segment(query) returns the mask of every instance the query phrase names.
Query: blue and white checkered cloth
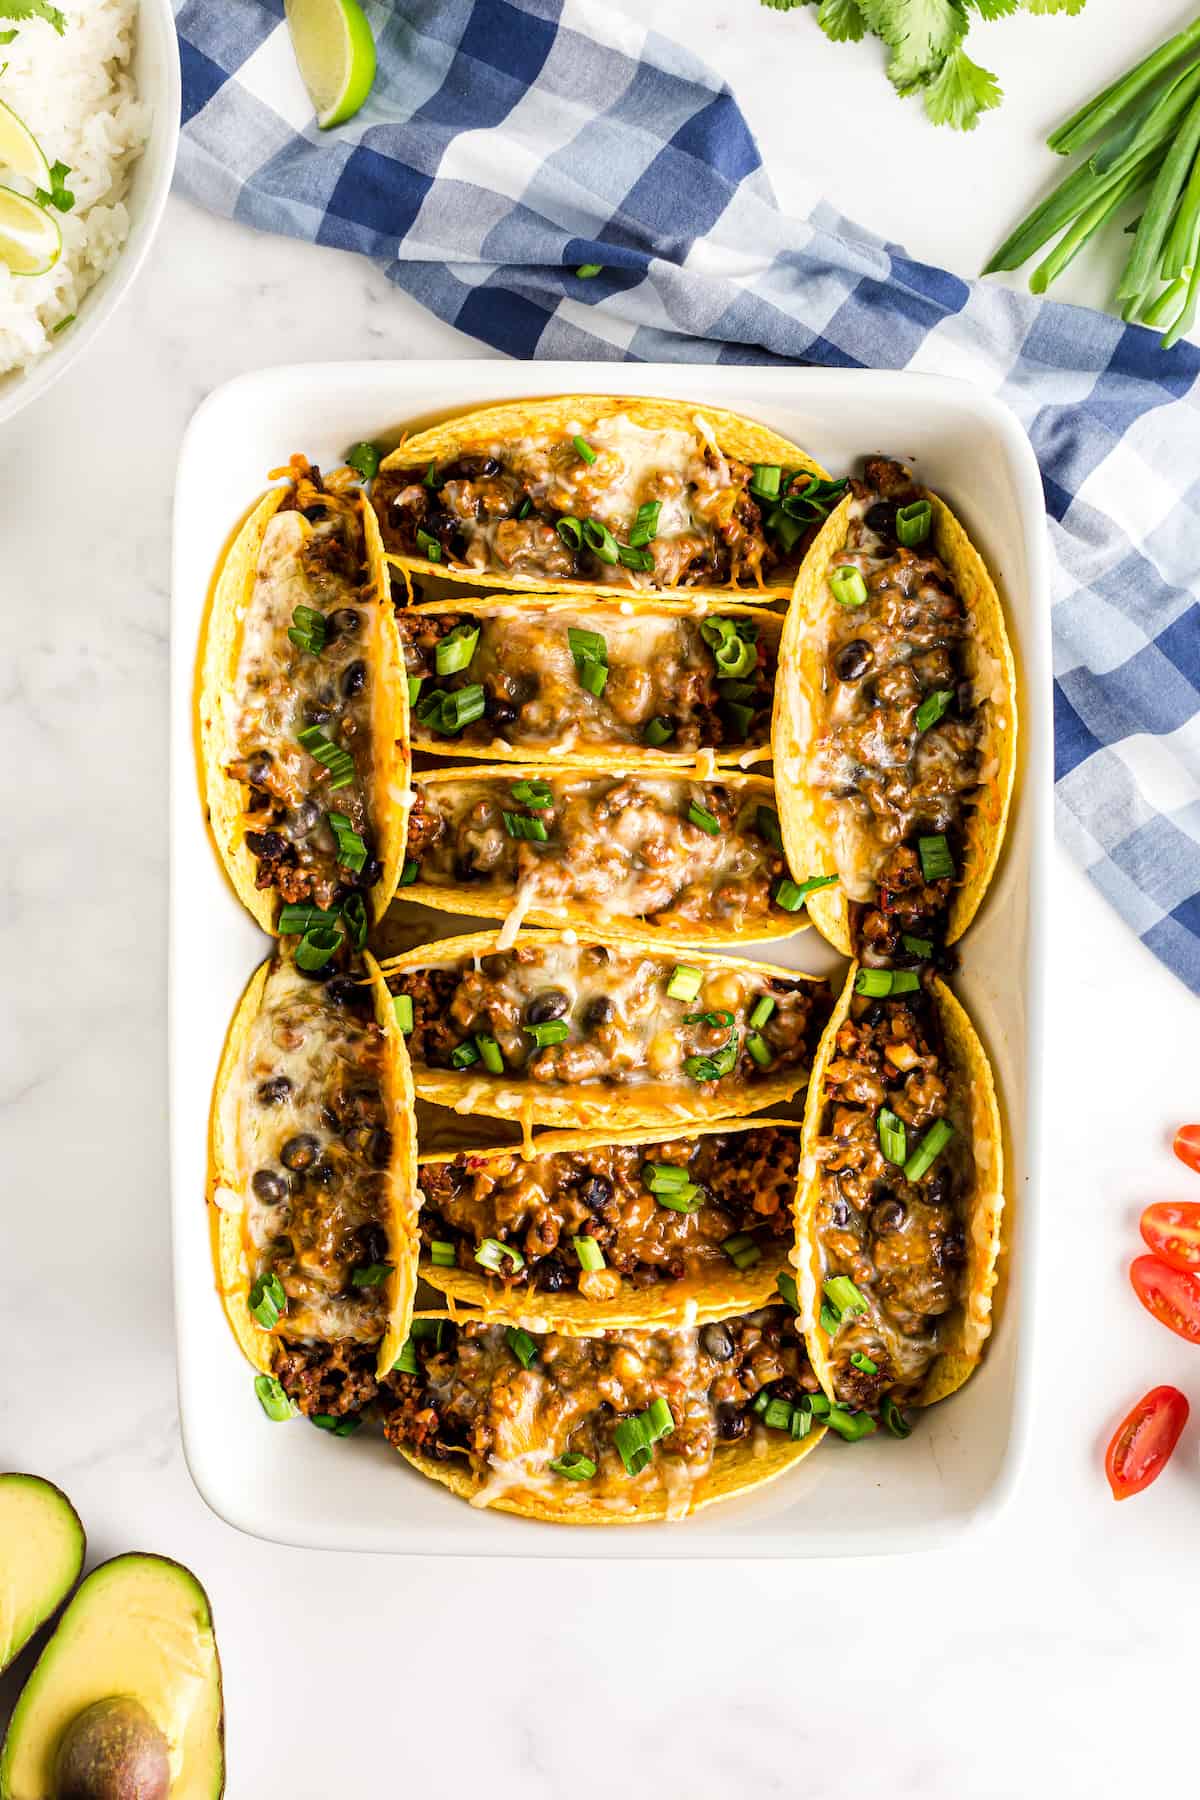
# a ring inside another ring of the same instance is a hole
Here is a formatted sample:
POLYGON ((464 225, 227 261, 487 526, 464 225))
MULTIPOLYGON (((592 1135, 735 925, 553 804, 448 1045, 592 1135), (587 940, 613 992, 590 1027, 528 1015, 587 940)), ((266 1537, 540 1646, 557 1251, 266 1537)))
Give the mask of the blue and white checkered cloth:
POLYGON ((440 318, 515 357, 811 364, 920 370, 970 377, 1006 400, 1028 430, 1043 470, 1052 554, 1057 816, 1061 839, 1151 951, 1200 993, 1200 611, 1192 594, 1200 532, 1199 350, 1185 343, 1165 355, 1150 332, 1086 310, 1036 300, 922 265, 818 203, 805 219, 779 212, 751 133, 728 87, 688 51, 594 0, 364 0, 379 44, 379 74, 368 105, 349 125, 322 135, 304 105, 285 118, 278 95, 296 88, 280 0, 183 0, 176 8, 183 56, 184 128, 178 179, 183 191, 210 209, 257 227, 362 252, 440 318), (589 262, 603 265, 600 277, 581 281, 573 271, 589 262))

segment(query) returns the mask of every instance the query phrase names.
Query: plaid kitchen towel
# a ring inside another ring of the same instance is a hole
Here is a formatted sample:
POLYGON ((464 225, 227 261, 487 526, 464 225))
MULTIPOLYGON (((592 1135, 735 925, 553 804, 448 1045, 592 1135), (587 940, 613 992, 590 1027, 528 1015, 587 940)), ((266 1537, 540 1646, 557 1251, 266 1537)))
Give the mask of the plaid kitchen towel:
POLYGON ((322 135, 299 89, 279 0, 184 0, 177 7, 184 75, 184 129, 178 177, 182 190, 210 209, 257 227, 366 253, 437 316, 514 357, 807 363, 927 371, 971 378, 1006 400, 1029 432, 1043 471, 1052 554, 1057 816, 1061 839, 1144 942, 1195 991, 1200 992, 1200 612, 1191 592, 1200 519, 1196 347, 1161 352, 1152 333, 1097 313, 1012 293, 919 263, 815 201, 806 217, 786 217, 778 209, 748 126, 727 86, 688 51, 594 0, 366 0, 379 49, 379 75, 367 107, 348 125, 322 135), (575 271, 592 262, 604 271, 589 281, 575 271))

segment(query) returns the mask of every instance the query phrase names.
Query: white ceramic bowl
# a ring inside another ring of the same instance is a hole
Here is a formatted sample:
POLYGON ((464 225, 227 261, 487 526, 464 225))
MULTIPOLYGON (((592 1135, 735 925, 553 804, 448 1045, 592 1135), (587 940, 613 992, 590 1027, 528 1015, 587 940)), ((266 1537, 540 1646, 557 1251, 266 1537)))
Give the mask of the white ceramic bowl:
POLYGON ((130 233, 120 256, 84 298, 77 322, 56 346, 26 370, 0 378, 0 426, 32 403, 90 348, 134 282, 160 224, 173 173, 179 136, 181 89, 178 43, 170 0, 141 0, 134 66, 140 99, 153 109, 150 136, 135 169, 126 202, 130 216, 130 233))

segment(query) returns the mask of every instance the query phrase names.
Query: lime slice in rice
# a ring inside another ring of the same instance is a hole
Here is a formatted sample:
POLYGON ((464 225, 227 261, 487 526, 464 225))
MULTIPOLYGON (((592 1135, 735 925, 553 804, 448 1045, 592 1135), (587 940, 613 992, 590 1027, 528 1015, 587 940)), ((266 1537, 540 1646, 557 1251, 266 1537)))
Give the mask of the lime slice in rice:
POLYGON ((369 24, 357 0, 285 0, 285 12, 297 63, 315 108, 319 128, 327 129, 345 122, 358 112, 371 91, 376 71, 376 50, 369 24))
POLYGON ((14 191, 0 185, 0 260, 16 276, 36 276, 46 273, 58 261, 62 248, 61 232, 54 214, 14 191))
POLYGON ((50 171, 41 146, 20 117, 0 100, 0 167, 4 167, 39 188, 49 189, 51 185, 50 171))

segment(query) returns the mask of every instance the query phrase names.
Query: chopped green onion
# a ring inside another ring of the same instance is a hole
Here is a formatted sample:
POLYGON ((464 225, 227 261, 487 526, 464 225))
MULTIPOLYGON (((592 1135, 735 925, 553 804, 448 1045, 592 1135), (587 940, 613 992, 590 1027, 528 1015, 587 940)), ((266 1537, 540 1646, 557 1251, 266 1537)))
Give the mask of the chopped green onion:
POLYGON ((820 1418, 826 1418, 831 1408, 831 1403, 826 1395, 822 1392, 816 1392, 807 1396, 808 1404, 813 1414, 820 1418))
POLYGON ((848 1442, 858 1441, 875 1432, 877 1428, 875 1420, 867 1412, 854 1412, 833 1404, 828 1413, 828 1425, 848 1442))
POLYGON ((909 954, 926 961, 932 957, 934 949, 933 940, 902 933, 901 942, 903 947, 909 954))
POLYGON ((754 709, 750 706, 734 702, 725 702, 725 713, 739 740, 744 741, 749 738, 755 715, 754 709))
POLYGON ((863 1373, 874 1374, 878 1372, 878 1365, 868 1356, 862 1352, 853 1352, 849 1359, 852 1366, 863 1373))
POLYGON ((601 633, 569 625, 567 634, 570 653, 575 662, 590 661, 601 663, 607 663, 607 648, 606 639, 601 633))
POLYGON ((300 648, 315 656, 319 657, 326 644, 327 634, 326 615, 305 605, 299 605, 293 609, 292 624, 287 633, 290 640, 300 648))
POLYGON ((269 1272, 255 1279, 249 1294, 249 1309, 256 1322, 265 1330, 271 1330, 287 1310, 287 1296, 275 1272, 269 1272))
POLYGON ((752 1411, 760 1417, 764 1414, 771 1401, 771 1397, 768 1391, 764 1386, 757 1394, 752 1404, 752 1411))
POLYGON ((765 1069, 772 1066, 773 1059, 770 1049, 765 1040, 758 1031, 749 1031, 746 1036, 746 1049, 755 1063, 760 1067, 765 1069))
POLYGON ((269 1419, 275 1422, 283 1422, 295 1415, 296 1408, 284 1391, 278 1379, 268 1374, 261 1374, 255 1378, 254 1388, 262 1409, 269 1419))
POLYGON ((928 1171, 954 1135, 954 1126, 944 1119, 938 1119, 932 1123, 904 1165, 904 1177, 911 1182, 919 1181, 928 1171))
POLYGON ((310 1419, 313 1425, 340 1438, 345 1438, 354 1434, 360 1427, 363 1421, 360 1414, 346 1414, 340 1417, 329 1414, 313 1414, 310 1419))
POLYGON ((281 908, 278 920, 278 930, 281 936, 302 934, 314 926, 333 926, 341 915, 338 908, 324 910, 310 903, 288 903, 281 908))
POLYGON ((361 872, 367 860, 367 847, 361 836, 354 831, 348 816, 331 810, 327 815, 327 821, 336 838, 336 856, 338 864, 355 873, 361 872))
POLYGON ((706 1190, 695 1184, 688 1182, 683 1185, 655 1192, 655 1198, 658 1204, 676 1212, 689 1216, 697 1211, 706 1201, 708 1197, 706 1190))
POLYGON ((911 548, 924 541, 929 534, 932 522, 932 509, 929 500, 921 499, 898 509, 896 513, 896 534, 901 545, 911 548))
POLYGON ((405 887, 416 882, 419 872, 419 861, 415 858, 406 858, 403 867, 398 883, 398 887, 405 887))
POLYGON ((810 893, 835 884, 839 879, 837 875, 810 878, 799 885, 789 878, 782 878, 777 884, 772 895, 773 902, 789 913, 797 912, 804 906, 810 893))
POLYGON ((310 726, 299 732, 297 740, 310 755, 327 770, 332 778, 329 784, 332 790, 349 784, 354 778, 354 760, 345 749, 332 743, 318 727, 310 726))
POLYGON ((769 1429, 790 1430, 793 1413, 793 1405, 787 1399, 771 1398, 762 1416, 764 1426, 769 1429))
POLYGON ((807 1436, 813 1428, 814 1422, 814 1416, 811 1408, 799 1403, 793 1408, 790 1426, 790 1433, 793 1439, 801 1439, 807 1436))
POLYGON ((872 998, 881 998, 920 990, 920 979, 916 972, 860 968, 855 977, 854 992, 872 998))
POLYGON ((779 814, 775 809, 759 804, 756 813, 756 826, 759 833, 771 848, 782 854, 783 846, 779 814))
POLYGON ((512 798, 534 810, 541 810, 551 807, 554 803, 553 792, 549 784, 541 780, 522 780, 511 788, 512 798))
POLYGON ((685 1058, 683 1065, 685 1072, 693 1079, 699 1082, 718 1080, 731 1072, 736 1064, 738 1049, 738 1034, 734 1030, 723 1048, 713 1056, 695 1055, 685 1058))
POLYGON ((752 476, 750 484, 750 491, 755 497, 773 501, 779 498, 783 470, 780 466, 755 464, 752 468, 752 476))
POLYGON ((763 994, 757 999, 748 1016, 748 1025, 753 1029, 758 1030, 768 1021, 776 1009, 776 1001, 774 997, 763 994))
POLYGON ((511 1262, 513 1274, 525 1267, 525 1258, 515 1247, 492 1238, 485 1238, 475 1253, 474 1259, 476 1263, 492 1272, 501 1273, 506 1260, 511 1262))
POLYGON ((429 489, 435 489, 438 485, 436 460, 430 462, 425 475, 423 478, 422 485, 429 489))
POLYGON ((576 663, 579 685, 596 697, 603 695, 609 673, 607 664, 585 659, 576 663))
POLYGON ((371 442, 364 441, 356 444, 347 452, 345 460, 347 465, 361 475, 364 480, 372 480, 378 472, 381 461, 381 454, 379 448, 371 442))
POLYGON ((794 1275, 787 1271, 781 1271, 777 1277, 777 1288, 781 1296, 794 1313, 799 1311, 799 1301, 796 1281, 794 1275))
POLYGON ((411 1035, 414 1029, 414 1011, 412 997, 406 992, 393 997, 393 1006, 396 1025, 403 1035, 411 1035))
POLYGON ((566 1041, 569 1035, 569 1027, 566 1021, 560 1019, 523 1027, 524 1032, 533 1038, 535 1045, 540 1049, 566 1041))
POLYGON ((938 834, 918 837, 918 850, 923 876, 926 882, 954 877, 955 867, 945 836, 938 834))
POLYGON ((597 454, 582 436, 577 435, 572 439, 573 445, 577 453, 584 462, 590 466, 597 460, 597 454))
MULTIPOLYGON (((73 313, 60 320, 53 328, 51 335, 59 335, 75 322, 77 315, 73 313)), ((17 35, 15 31, 0 34, 0 43, 10 42, 17 35)))
POLYGON ((757 1264, 761 1259, 762 1253, 761 1248, 749 1233, 738 1233, 723 1241, 722 1248, 739 1270, 743 1271, 757 1264))
POLYGON ((451 1068, 460 1069, 471 1066, 480 1060, 480 1053, 472 1041, 466 1040, 455 1049, 450 1058, 451 1068))
POLYGON ((351 1273, 351 1283, 356 1288, 372 1288, 382 1285, 395 1266, 389 1262, 378 1262, 354 1268, 351 1273))
POLYGON ((953 690, 934 690, 923 699, 917 710, 915 723, 918 732, 922 734, 938 723, 950 706, 954 697, 953 690))
POLYGON ((416 533, 416 545, 430 563, 436 564, 442 561, 442 547, 440 542, 422 529, 418 529, 416 533))
POLYGON ((403 1345, 397 1358, 392 1367, 392 1372, 411 1374, 415 1375, 421 1372, 413 1338, 411 1334, 403 1345))
POLYGON ((892 1435, 902 1439, 911 1436, 912 1426, 897 1404, 892 1395, 884 1393, 880 1405, 880 1413, 885 1426, 892 1435))
POLYGON ((540 842, 548 842, 548 834, 546 826, 542 820, 504 811, 502 815, 506 832, 511 838, 540 842))
POLYGON ((593 1478, 597 1472, 597 1465, 589 1458, 581 1453, 570 1452, 550 1461, 548 1465, 551 1471, 563 1478, 572 1481, 587 1480, 593 1478))
POLYGON ((823 1303, 820 1309, 820 1327, 831 1338, 835 1337, 840 1329, 841 1315, 827 1303, 823 1303))
POLYGON ((865 580, 861 572, 855 567, 847 565, 836 569, 828 576, 828 584, 835 600, 840 605, 847 608, 856 608, 866 603, 869 596, 865 580))
POLYGON ((295 962, 300 969, 312 973, 324 967, 341 943, 343 935, 335 928, 313 927, 303 935, 295 951, 295 962))
POLYGON ((868 1310, 867 1301, 849 1276, 839 1275, 824 1280, 823 1287, 825 1296, 843 1318, 847 1316, 868 1310))
POLYGON ((641 547, 654 540, 657 535, 662 501, 645 502, 639 506, 629 536, 630 547, 641 547))
POLYGON ((446 735, 455 735, 485 714, 485 695, 481 684, 472 684, 444 696, 441 708, 441 722, 434 728, 446 735))
POLYGON ((505 1334, 508 1346, 523 1368, 528 1370, 536 1359, 537 1351, 534 1339, 520 1327, 508 1327, 505 1334))
MULTIPOLYGON (((581 265, 576 269, 576 274, 579 279, 592 279, 603 271, 603 265, 593 263, 581 265)), ((585 1461, 588 1459, 580 1459, 585 1461)))
POLYGON ((440 1348, 447 1323, 446 1319, 430 1319, 414 1318, 411 1328, 411 1337, 415 1340, 433 1340, 436 1348, 440 1348))
POLYGON ((907 1134, 904 1122, 891 1110, 885 1107, 879 1111, 877 1122, 878 1137, 882 1154, 893 1165, 903 1167, 907 1156, 907 1134))
POLYGON ((457 1261, 456 1248, 453 1242, 445 1240, 433 1240, 430 1245, 430 1256, 434 1266, 440 1267, 451 1268, 455 1266, 457 1261))
POLYGON ((479 625, 460 624, 437 643, 435 656, 437 676, 445 676, 467 669, 475 653, 480 633, 479 625))
POLYGON ((661 747, 673 737, 675 729, 674 722, 668 717, 661 715, 650 720, 643 730, 643 740, 652 747, 661 747))
POLYGON ((648 1163, 642 1165, 641 1173, 643 1181, 652 1193, 656 1193, 688 1185, 690 1178, 687 1168, 683 1165, 672 1163, 648 1163))
POLYGON ((349 895, 342 905, 342 917, 348 933, 350 943, 356 951, 360 951, 365 947, 368 929, 368 925, 365 901, 361 893, 356 892, 349 895))
POLYGON ((410 707, 414 706, 418 697, 424 677, 415 676, 407 676, 407 685, 408 698, 410 707))
POLYGON ((701 970, 688 965, 676 965, 666 987, 667 996, 686 1002, 694 1000, 698 994, 703 983, 703 974, 701 970))
POLYGON ((563 543, 573 552, 577 552, 581 549, 583 540, 583 529, 579 520, 572 515, 565 515, 556 521, 556 529, 563 543))
POLYGON ((675 1429, 675 1422, 668 1402, 659 1396, 642 1414, 620 1420, 613 1434, 614 1442, 629 1476, 637 1476, 648 1465, 654 1444, 675 1429))
POLYGON ((653 555, 649 551, 630 545, 617 544, 618 560, 622 566, 638 572, 652 572, 655 566, 653 555))
POLYGON ((712 648, 719 678, 733 680, 742 679, 757 667, 756 626, 719 615, 704 620, 701 625, 701 638, 712 648))
POLYGON ((583 538, 586 546, 603 564, 614 565, 619 561, 619 550, 615 539, 609 528, 601 520, 590 518, 583 523, 583 538))
POLYGON ((594 1272, 605 1268, 605 1258, 595 1239, 590 1236, 575 1236, 570 1240, 578 1258, 580 1269, 586 1272, 594 1272))
POLYGON ((687 817, 690 822, 709 835, 721 835, 721 826, 719 821, 710 811, 693 801, 688 808, 687 817))
POLYGON ((533 501, 527 494, 518 509, 516 516, 519 521, 523 521, 529 517, 533 510, 533 501))
POLYGON ((492 1036, 484 1034, 475 1034, 475 1043, 485 1068, 492 1074, 502 1074, 505 1067, 501 1050, 497 1040, 492 1036))

